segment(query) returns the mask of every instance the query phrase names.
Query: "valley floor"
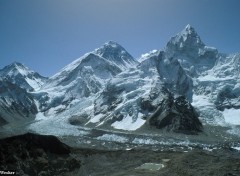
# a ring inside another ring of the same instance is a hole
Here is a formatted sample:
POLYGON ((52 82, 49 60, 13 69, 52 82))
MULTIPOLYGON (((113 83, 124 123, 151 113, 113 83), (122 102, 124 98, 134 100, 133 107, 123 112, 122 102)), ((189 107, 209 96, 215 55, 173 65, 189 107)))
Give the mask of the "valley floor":
POLYGON ((215 176, 235 176, 240 175, 240 154, 232 151, 223 150, 211 152, 195 149, 191 151, 185 152, 161 151, 144 150, 118 151, 110 151, 88 150, 78 149, 73 152, 76 157, 77 158, 82 161, 82 166, 78 169, 73 172, 67 174, 70 175, 88 175, 95 176, 101 175, 122 176, 129 175, 136 176, 140 175, 145 176, 154 176, 158 175, 165 176, 206 176, 210 175, 215 176), (146 167, 143 167, 144 163, 146 167))
POLYGON ((32 134, 28 134, 4 139, 0 139, 0 170, 6 170, 16 171, 17 175, 32 176, 38 175, 45 176, 52 176, 56 175, 63 176, 104 176, 102 175, 109 176, 157 176, 155 175, 164 176, 209 176, 236 176, 240 175, 240 153, 236 150, 227 147, 210 151, 196 148, 181 150, 176 150, 173 145, 171 149, 166 147, 164 150, 143 149, 109 150, 78 148, 69 147, 62 143, 55 136, 45 136, 32 134))
MULTIPOLYGON (((148 127, 144 127, 134 132, 118 131, 112 131, 112 129, 95 129, 80 127, 74 127, 80 132, 75 135, 62 135, 57 137, 61 142, 70 146, 70 154, 65 156, 57 154, 52 154, 48 151, 43 152, 40 146, 36 146, 38 143, 29 143, 30 140, 23 141, 17 138, 18 142, 9 142, 3 146, 4 138, 29 132, 27 126, 35 121, 29 121, 16 126, 13 124, 6 126, 0 130, 0 145, 1 169, 13 169, 20 171, 21 175, 62 175, 71 176, 76 175, 87 176, 89 175, 94 176, 109 175, 113 176, 136 175, 186 176, 210 175, 217 176, 235 176, 240 175, 240 149, 239 136, 227 132, 232 128, 218 126, 204 125, 204 131, 196 135, 190 135, 178 134, 156 129, 148 129, 148 127)), ((49 132, 46 131, 45 135, 49 132)))

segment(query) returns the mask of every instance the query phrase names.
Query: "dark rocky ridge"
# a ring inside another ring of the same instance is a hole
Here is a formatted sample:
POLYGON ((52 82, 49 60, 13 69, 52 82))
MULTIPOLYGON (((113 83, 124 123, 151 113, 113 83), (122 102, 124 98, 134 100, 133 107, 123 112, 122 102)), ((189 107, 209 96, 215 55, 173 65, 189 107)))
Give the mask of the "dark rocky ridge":
POLYGON ((163 128, 169 131, 188 134, 195 134, 202 131, 203 127, 202 124, 198 118, 198 114, 195 110, 194 108, 187 100, 184 96, 180 96, 176 98, 175 98, 170 94, 168 94, 162 101, 157 110, 153 113, 149 119, 149 124, 161 129, 163 128))
POLYGON ((62 143, 54 136, 48 136, 40 135, 29 133, 26 134, 12 137, 0 140, 0 170, 16 170, 18 175, 59 175, 62 173, 68 172, 80 167, 80 161, 78 161, 71 156, 70 155, 70 147, 62 143))

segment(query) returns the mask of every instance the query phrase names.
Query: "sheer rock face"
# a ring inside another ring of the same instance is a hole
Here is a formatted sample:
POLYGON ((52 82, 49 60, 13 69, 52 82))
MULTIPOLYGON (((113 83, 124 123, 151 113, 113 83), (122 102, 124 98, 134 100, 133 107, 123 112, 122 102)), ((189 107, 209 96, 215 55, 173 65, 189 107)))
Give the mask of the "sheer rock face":
POLYGON ((192 97, 193 91, 192 93, 193 87, 193 82, 191 78, 191 77, 188 76, 186 71, 185 71, 181 65, 178 60, 172 57, 169 58, 165 52, 160 52, 158 56, 157 63, 157 67, 159 75, 162 81, 169 90, 176 95, 183 95, 190 101, 192 101, 192 97))
POLYGON ((168 131, 178 132, 182 133, 191 134, 196 134, 197 132, 201 132, 203 128, 202 124, 198 118, 198 114, 188 101, 187 101, 185 97, 181 96, 174 99, 172 95, 169 94, 166 98, 164 98, 158 108, 152 115, 149 119, 149 124, 156 127, 161 129, 165 129, 168 131))
POLYGON ((12 122, 18 120, 26 119, 36 117, 34 116, 38 113, 37 107, 34 101, 34 97, 24 89, 21 88, 17 85, 5 80, 0 80, 0 124, 4 124, 8 122, 12 122))

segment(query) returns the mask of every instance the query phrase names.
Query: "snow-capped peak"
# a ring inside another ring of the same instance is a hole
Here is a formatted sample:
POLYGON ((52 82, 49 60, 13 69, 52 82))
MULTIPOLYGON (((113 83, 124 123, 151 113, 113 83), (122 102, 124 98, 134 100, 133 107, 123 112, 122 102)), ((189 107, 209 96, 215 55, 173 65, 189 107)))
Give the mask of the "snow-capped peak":
POLYGON ((109 45, 113 47, 123 47, 121 45, 114 41, 111 40, 109 41, 104 44, 105 46, 109 46, 109 45))
POLYGON ((182 31, 175 36, 171 38, 167 45, 167 47, 171 47, 173 45, 179 49, 181 49, 180 50, 185 48, 186 49, 190 49, 194 47, 195 48, 202 48, 206 45, 201 41, 200 37, 192 26, 188 24, 182 31))
POLYGON ((185 31, 187 31, 189 33, 196 33, 195 29, 189 24, 185 27, 185 31))
POLYGON ((48 78, 46 78, 31 70, 27 67, 22 64, 17 62, 13 62, 12 64, 6 66, 2 69, 0 71, 0 77, 3 79, 7 80, 12 83, 17 85, 22 88, 29 90, 37 89, 41 87, 47 79, 48 78))
POLYGON ((105 49, 116 48, 120 48, 124 50, 124 49, 121 45, 114 41, 110 40, 110 41, 105 42, 101 47, 96 49, 97 50, 101 49, 101 50, 105 49))
POLYGON ((21 63, 15 61, 14 63, 13 61, 13 63, 8 66, 10 67, 17 67, 28 68, 26 67, 21 63))
POLYGON ((106 58, 107 56, 107 58, 112 54, 114 53, 119 54, 121 54, 117 52, 119 51, 126 52, 126 51, 121 45, 114 41, 109 41, 105 43, 104 43, 101 47, 94 50, 93 53, 94 53, 106 58))
POLYGON ((17 62, 13 62, 13 63, 4 67, 0 72, 1 73, 3 73, 4 72, 6 76, 9 75, 7 76, 11 76, 15 75, 20 74, 24 76, 28 74, 30 72, 34 72, 32 71, 28 68, 26 67, 22 64, 17 62))
POLYGON ((188 24, 185 28, 180 34, 183 38, 184 41, 187 41, 189 39, 190 41, 190 39, 195 43, 202 45, 204 45, 200 38, 200 37, 193 27, 192 26, 188 24))
POLYGON ((178 59, 178 60, 184 69, 192 76, 196 76, 205 71, 213 67, 218 56, 218 52, 216 48, 207 46, 201 41, 200 37, 192 26, 188 25, 182 30, 182 31, 170 39, 170 40, 167 44, 164 50, 166 55, 170 58, 172 57, 178 59))
POLYGON ((123 70, 125 70, 127 68, 136 66, 138 63, 121 45, 114 41, 111 41, 107 42, 102 46, 100 48, 94 49, 96 50, 92 52, 97 55, 98 55, 115 64, 121 68, 123 70))

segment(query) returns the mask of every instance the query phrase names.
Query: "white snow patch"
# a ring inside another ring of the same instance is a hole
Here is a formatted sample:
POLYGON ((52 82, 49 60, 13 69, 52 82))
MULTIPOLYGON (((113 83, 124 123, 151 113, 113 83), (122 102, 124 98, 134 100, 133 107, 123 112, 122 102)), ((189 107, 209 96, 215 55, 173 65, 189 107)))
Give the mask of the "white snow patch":
POLYGON ((240 147, 231 147, 234 149, 240 151, 240 147))
POLYGON ((240 125, 240 109, 235 109, 231 108, 233 109, 226 109, 223 111, 223 115, 226 122, 233 125, 240 125))
POLYGON ((34 79, 29 79, 27 76, 25 79, 30 86, 35 90, 39 90, 44 83, 39 79, 36 79, 32 80, 34 79))
POLYGON ((128 138, 114 134, 105 134, 96 138, 97 140, 101 140, 115 142, 125 143, 128 142, 128 138))
POLYGON ((36 115, 35 121, 36 119, 37 121, 40 120, 45 120, 47 117, 46 118, 42 112, 38 112, 36 115))
POLYGON ((96 123, 100 121, 103 116, 103 114, 99 114, 97 115, 90 119, 91 120, 87 123, 91 122, 92 123, 96 123))
POLYGON ((145 122, 146 121, 138 117, 134 123, 133 120, 131 116, 127 115, 122 121, 118 121, 114 122, 111 126, 117 129, 127 130, 132 131, 137 129, 141 127, 145 122))
POLYGON ((214 76, 210 74, 203 76, 198 78, 198 80, 202 82, 205 81, 224 81, 234 79, 233 77, 227 77, 221 78, 214 76))
POLYGON ((135 138, 132 142, 132 143, 137 144, 148 144, 149 145, 160 144, 160 142, 152 139, 145 139, 139 138, 135 138))
POLYGON ((193 98, 193 100, 192 105, 196 107, 212 106, 213 106, 213 103, 209 102, 209 97, 208 97, 204 95, 195 95, 194 93, 193 98))
POLYGON ((165 167, 165 165, 160 163, 145 163, 140 166, 134 169, 147 170, 156 171, 161 169, 165 167))
POLYGON ((141 55, 138 60, 140 62, 142 62, 150 57, 158 52, 159 51, 155 49, 147 53, 141 55))
POLYGON ((26 76, 27 76, 29 72, 32 72, 26 67, 27 68, 22 68, 17 65, 16 64, 16 68, 21 75, 26 76))

